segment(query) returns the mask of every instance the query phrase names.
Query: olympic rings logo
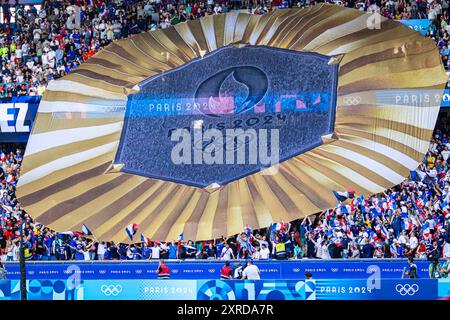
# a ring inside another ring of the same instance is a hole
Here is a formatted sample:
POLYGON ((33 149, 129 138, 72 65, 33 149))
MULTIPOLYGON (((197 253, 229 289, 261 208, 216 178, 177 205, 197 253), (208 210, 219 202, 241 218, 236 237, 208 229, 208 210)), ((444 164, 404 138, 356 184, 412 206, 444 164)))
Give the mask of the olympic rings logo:
POLYGON ((401 285, 403 284, 397 284, 395 288, 398 293, 403 296, 410 295, 408 296, 412 296, 415 294, 419 291, 419 286, 416 284, 411 285, 409 284, 401 285))
POLYGON ((119 295, 122 291, 122 286, 120 285, 102 285, 101 288, 102 293, 106 295, 107 296, 115 296, 119 295))
POLYGON ((214 273, 215 271, 215 269, 208 269, 209 274, 210 273, 214 273))
POLYGON ((242 133, 238 133, 235 135, 229 135, 225 134, 223 137, 223 141, 217 140, 215 139, 209 142, 205 145, 203 140, 197 141, 194 145, 195 150, 203 150, 207 147, 213 148, 215 150, 225 149, 226 150, 237 150, 243 147, 248 143, 249 144, 253 142, 257 142, 257 133, 253 134, 253 131, 242 133))
POLYGON ((349 97, 344 97, 343 100, 346 105, 356 105, 360 103, 361 103, 362 100, 360 96, 347 96, 349 97))

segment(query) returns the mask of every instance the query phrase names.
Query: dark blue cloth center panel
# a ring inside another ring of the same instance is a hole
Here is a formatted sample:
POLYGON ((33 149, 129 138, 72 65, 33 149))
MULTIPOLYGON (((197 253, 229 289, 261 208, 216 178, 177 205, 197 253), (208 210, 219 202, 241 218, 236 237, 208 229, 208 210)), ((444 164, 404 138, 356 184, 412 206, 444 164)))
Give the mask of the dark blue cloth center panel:
POLYGON ((241 47, 227 46, 170 71, 152 77, 139 84, 140 91, 129 96, 125 116, 125 121, 115 162, 124 164, 123 172, 200 187, 205 187, 215 183, 223 185, 256 172, 270 165, 259 156, 260 150, 271 150, 275 145, 278 131, 279 150, 274 148, 280 162, 310 150, 322 143, 321 136, 332 133, 334 129, 338 68, 338 64, 328 64, 330 57, 320 54, 261 46, 249 46, 241 47), (172 141, 171 137, 178 129, 185 129, 192 147, 190 161, 177 165, 171 157, 173 148, 182 140, 172 141), (213 149, 222 153, 224 163, 207 164, 203 161, 197 163, 193 155, 213 149), (241 141, 228 133, 230 129, 252 130, 257 135, 241 141), (215 137, 198 141, 198 135, 209 129, 217 129, 223 136, 223 140, 215 137), (226 150, 235 150, 234 162, 227 164, 226 150), (256 144, 258 155, 255 163, 250 154, 252 143, 256 144), (237 153, 242 150, 246 160, 238 164, 237 153))

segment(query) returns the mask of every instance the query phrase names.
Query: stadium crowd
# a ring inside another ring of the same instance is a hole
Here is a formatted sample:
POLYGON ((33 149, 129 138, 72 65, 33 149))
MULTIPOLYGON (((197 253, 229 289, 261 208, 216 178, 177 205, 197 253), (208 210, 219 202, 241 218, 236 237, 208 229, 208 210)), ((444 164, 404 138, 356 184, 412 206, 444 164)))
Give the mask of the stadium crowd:
MULTIPOLYGON (((180 239, 165 243, 149 241, 129 245, 111 242, 101 242, 80 232, 58 233, 33 221, 29 215, 21 209, 15 194, 15 187, 20 174, 23 149, 3 146, 0 156, 0 173, 2 209, 0 231, 0 255, 4 261, 18 261, 21 227, 24 235, 24 255, 27 260, 73 260, 208 259, 228 260, 237 258, 268 259, 292 259, 315 258, 323 259, 388 258, 402 258, 409 257, 433 259, 440 257, 450 257, 450 168, 450 143, 447 130, 437 130, 434 134, 429 150, 421 166, 403 183, 380 194, 365 198, 357 196, 315 216, 287 223, 280 222, 262 230, 252 230, 246 227, 241 234, 232 237, 200 242, 185 241, 180 239)), ((272 10, 270 6, 258 1, 195 1, 183 2, 119 0, 67 1, 44 2, 40 12, 33 6, 28 10, 16 4, 14 10, 15 22, 11 24, 11 5, 2 2, 4 24, 0 40, 0 56, 2 60, 0 96, 41 95, 49 81, 65 75, 114 40, 144 31, 167 27, 186 20, 228 11, 233 8, 254 7, 253 13, 263 13, 272 10)), ((394 19, 427 18, 431 21, 427 35, 433 37, 441 48, 445 65, 450 65, 448 58, 449 6, 447 1, 390 1, 337 1, 344 5, 367 11, 371 4, 377 4, 383 15, 394 19)), ((296 3, 278 2, 280 7, 314 4, 306 0, 296 3)))
MULTIPOLYGON (((0 56, 1 60, 0 85, 0 97, 10 97, 28 95, 42 95, 49 81, 62 77, 90 58, 98 51, 113 41, 134 34, 159 28, 163 29, 184 21, 198 18, 207 15, 220 14, 235 9, 246 9, 255 14, 270 12, 275 8, 297 7, 308 6, 322 1, 300 0, 275 0, 271 1, 253 0, 232 1, 228 0, 163 1, 157 0, 78 0, 44 1, 39 11, 35 5, 25 6, 14 0, 1 0, 3 17, 0 36, 0 56)), ((426 31, 428 36, 432 37, 442 50, 441 54, 445 66, 449 65, 448 59, 449 23, 450 12, 448 0, 423 1, 419 0, 398 1, 388 0, 346 1, 328 0, 331 2, 365 11, 377 10, 385 17, 397 19, 429 19, 430 23, 426 31)))
POLYGON ((292 259, 315 258, 321 259, 390 258, 404 258, 411 257, 431 260, 444 257, 450 258, 450 142, 447 131, 436 130, 427 153, 421 166, 411 173, 411 177, 399 185, 371 197, 355 196, 337 204, 335 208, 313 216, 291 222, 274 223, 268 229, 252 230, 248 227, 240 234, 231 237, 199 242, 185 241, 181 238, 167 243, 148 240, 130 245, 111 242, 98 242, 94 236, 87 236, 81 232, 68 232, 58 233, 36 222, 21 208, 15 195, 15 187, 20 170, 23 150, 0 152, 1 167, 0 172, 2 211, 0 230, 0 253, 3 261, 15 261, 19 260, 20 227, 23 227, 25 258, 29 260, 101 260, 182 259, 218 259, 222 260, 239 259, 292 259))

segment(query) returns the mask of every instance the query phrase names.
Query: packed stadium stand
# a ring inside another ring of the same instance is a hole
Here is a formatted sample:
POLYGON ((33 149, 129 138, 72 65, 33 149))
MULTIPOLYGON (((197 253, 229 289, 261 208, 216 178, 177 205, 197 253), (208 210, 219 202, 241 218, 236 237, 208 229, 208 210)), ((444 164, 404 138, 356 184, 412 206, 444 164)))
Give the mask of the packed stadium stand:
MULTIPOLYGON (((279 221, 266 229, 254 230, 247 228, 235 236, 196 242, 183 238, 182 234, 171 242, 159 242, 144 237, 134 244, 128 244, 100 241, 88 234, 90 230, 54 231, 32 220, 32 215, 22 209, 16 197, 15 190, 26 145, 2 145, 0 174, 2 210, 0 233, 0 254, 3 261, 19 261, 20 229, 23 225, 26 260, 128 260, 165 259, 218 259, 223 260, 251 258, 255 260, 275 259, 280 260, 316 259, 403 258, 411 257, 427 259, 450 258, 450 129, 447 115, 442 112, 423 163, 404 182, 380 194, 364 197, 357 194, 345 203, 338 202, 335 208, 295 221, 279 221)), ((253 14, 262 14, 289 7, 309 7, 319 2, 306 0, 296 1, 137 1, 131 0, 45 1, 41 4, 12 3, 5 0, 2 4, 2 32, 0 36, 0 55, 2 63, 0 85, 0 96, 7 97, 42 95, 51 80, 63 77, 110 43, 131 35, 152 30, 169 28, 181 22, 209 15, 217 15, 234 10, 243 10, 253 14)), ((378 10, 383 16, 393 19, 428 19, 429 25, 420 29, 439 46, 444 67, 448 68, 450 14, 449 1, 334 1, 334 3, 363 11, 378 10)), ((447 264, 446 276, 450 272, 447 264)))

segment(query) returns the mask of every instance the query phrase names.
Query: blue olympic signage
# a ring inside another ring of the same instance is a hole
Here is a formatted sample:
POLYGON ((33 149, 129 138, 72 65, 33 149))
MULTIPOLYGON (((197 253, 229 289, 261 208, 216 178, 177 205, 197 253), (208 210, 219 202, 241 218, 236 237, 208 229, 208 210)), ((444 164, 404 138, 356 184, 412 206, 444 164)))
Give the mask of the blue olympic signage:
MULTIPOLYGON (((27 290, 27 299, 32 300, 435 300, 439 298, 438 291, 441 282, 436 279, 394 279, 373 281, 369 279, 326 279, 304 280, 164 280, 78 280, 74 279, 60 280, 28 280, 26 284, 27 290)), ((16 280, 0 281, 0 300, 20 300, 20 282, 16 280)))
POLYGON ((398 21, 416 31, 422 32, 420 33, 424 36, 425 36, 430 26, 430 20, 426 19, 409 19, 407 20, 396 20, 398 21))
MULTIPOLYGON (((402 277, 403 272, 408 266, 407 261, 382 261, 374 259, 369 261, 334 261, 320 262, 312 260, 292 261, 255 261, 260 270, 262 279, 295 279, 304 278, 305 271, 312 273, 316 279, 365 279, 373 274, 383 279, 397 279, 402 277)), ((153 261, 139 262, 110 262, 78 263, 74 261, 65 263, 28 263, 26 269, 28 279, 61 279, 78 273, 83 280, 123 279, 156 279, 157 262, 153 261)), ((168 260, 166 264, 170 267, 172 279, 219 279, 223 262, 176 262, 168 260)), ((17 281, 20 277, 19 263, 6 263, 9 278, 17 281)), ((428 278, 428 261, 417 261, 419 278, 428 278)))
MULTIPOLYGON (((33 126, 41 98, 41 96, 23 96, 19 97, 1 99, 0 104, 0 142, 7 143, 26 143, 33 126)), ((279 103, 280 110, 288 111, 292 109, 297 112, 305 112, 313 106, 320 109, 328 104, 330 96, 324 93, 309 93, 309 96, 297 98, 292 96, 281 97, 279 103), (320 95, 320 105, 313 105, 320 95), (305 107, 297 108, 298 100, 303 107, 303 99, 305 107), (294 110, 292 105, 296 106, 294 110)), ((264 117, 263 122, 285 121, 287 119, 285 115, 276 112, 276 107, 273 114, 269 114, 264 117)), ((149 113, 155 116, 160 112, 164 113, 171 112, 165 105, 159 106, 157 105, 153 106, 149 105, 149 113)), ((441 107, 446 108, 450 107, 450 89, 445 89, 442 99, 441 107)), ((244 122, 234 123, 237 125, 243 124, 252 126, 261 121, 252 118, 252 116, 244 122)), ((248 115, 259 115, 258 110, 245 107, 248 115)), ((179 107, 175 107, 175 111, 179 107)), ((400 103, 396 100, 395 103, 400 103)), ((409 103, 406 100, 405 104, 409 103)))
POLYGON ((443 108, 446 107, 450 107, 450 89, 445 89, 442 99, 441 107, 443 108))
POLYGON ((40 96, 25 96, 21 97, 16 97, 9 99, 2 99, 0 102, 0 142, 9 143, 27 142, 29 135, 30 134, 41 98, 40 96))

